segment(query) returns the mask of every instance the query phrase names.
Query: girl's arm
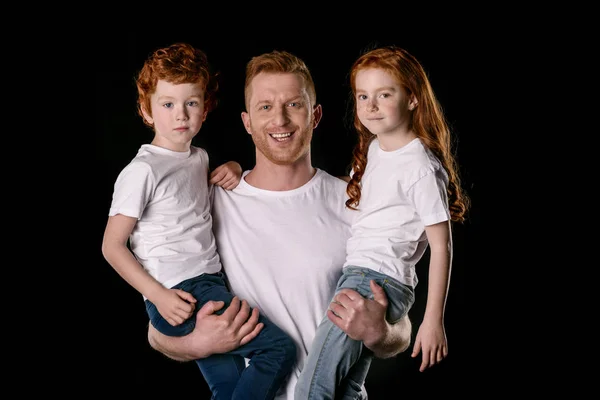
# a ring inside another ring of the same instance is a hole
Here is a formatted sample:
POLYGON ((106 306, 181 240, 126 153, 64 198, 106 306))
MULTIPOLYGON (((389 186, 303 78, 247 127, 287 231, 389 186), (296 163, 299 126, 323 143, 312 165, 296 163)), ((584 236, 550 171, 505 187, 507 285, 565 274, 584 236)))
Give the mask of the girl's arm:
POLYGON ((416 357, 422 349, 422 356, 421 371, 440 362, 447 356, 448 350, 447 341, 444 326, 444 315, 451 270, 452 252, 451 230, 449 221, 439 223, 425 227, 430 249, 430 256, 428 286, 428 294, 424 318, 416 337, 412 357, 416 357))

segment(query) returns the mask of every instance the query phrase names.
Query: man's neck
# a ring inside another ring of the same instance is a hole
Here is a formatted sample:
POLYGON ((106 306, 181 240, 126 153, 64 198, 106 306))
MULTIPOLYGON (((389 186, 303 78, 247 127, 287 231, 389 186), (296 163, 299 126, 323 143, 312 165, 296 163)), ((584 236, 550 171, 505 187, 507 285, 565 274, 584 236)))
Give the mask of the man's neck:
POLYGON ((275 191, 284 191, 296 189, 304 185, 312 179, 317 170, 311 164, 310 155, 307 156, 290 165, 281 165, 275 164, 267 160, 262 160, 257 157, 257 162, 255 166, 245 177, 247 183, 259 189, 275 191))

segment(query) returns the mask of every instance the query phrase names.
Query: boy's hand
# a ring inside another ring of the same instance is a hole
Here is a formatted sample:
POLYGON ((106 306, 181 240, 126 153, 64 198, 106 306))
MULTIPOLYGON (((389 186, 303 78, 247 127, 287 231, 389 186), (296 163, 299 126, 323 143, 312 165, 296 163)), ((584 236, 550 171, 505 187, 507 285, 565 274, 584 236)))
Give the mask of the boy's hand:
POLYGON ((240 164, 234 161, 230 161, 223 164, 213 170, 210 174, 209 180, 209 184, 213 184, 222 187, 227 190, 231 190, 235 188, 239 183, 241 179, 242 172, 242 168, 240 164))
POLYGON ((167 289, 155 298, 153 302, 160 314, 170 325, 175 326, 179 325, 192 316, 195 307, 196 299, 191 294, 179 289, 167 289))

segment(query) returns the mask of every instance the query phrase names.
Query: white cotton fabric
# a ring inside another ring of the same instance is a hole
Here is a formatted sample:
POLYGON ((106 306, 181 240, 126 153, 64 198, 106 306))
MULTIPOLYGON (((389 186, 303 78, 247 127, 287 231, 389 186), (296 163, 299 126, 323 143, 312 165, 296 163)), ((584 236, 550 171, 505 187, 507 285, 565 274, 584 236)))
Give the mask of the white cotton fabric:
POLYGON ((208 155, 204 149, 192 146, 188 152, 177 152, 149 144, 141 146, 136 156, 121 172, 116 180, 109 216, 120 214, 138 219, 130 237, 130 247, 139 262, 151 276, 168 288, 184 280, 205 273, 214 273, 222 270, 213 234, 208 183, 208 155))
POLYGON ((222 263, 234 293, 254 307, 259 306, 260 313, 267 317, 293 338, 298 348, 298 362, 286 386, 278 394, 277 399, 293 399, 294 386, 314 337, 317 326, 324 316, 342 272, 352 212, 345 208, 345 182, 319 169, 310 181, 301 187, 290 191, 266 191, 251 186, 243 179, 232 192, 215 187, 213 206, 214 230, 222 263))
POLYGON ((440 161, 417 139, 394 151, 381 150, 378 139, 374 139, 369 148, 365 172, 361 180, 361 196, 352 230, 352 235, 347 244, 347 255, 344 266, 352 265, 369 268, 392 277, 405 284, 414 288, 418 282, 414 267, 423 255, 428 245, 425 230, 426 226, 449 220, 449 214, 447 192, 448 176, 440 161))

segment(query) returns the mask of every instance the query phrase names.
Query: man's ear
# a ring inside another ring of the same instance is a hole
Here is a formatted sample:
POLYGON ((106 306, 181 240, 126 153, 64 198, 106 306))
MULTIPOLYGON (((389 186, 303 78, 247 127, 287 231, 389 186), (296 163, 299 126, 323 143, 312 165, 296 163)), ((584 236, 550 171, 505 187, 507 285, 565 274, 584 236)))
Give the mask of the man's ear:
POLYGON ((322 117, 322 106, 319 104, 318 104, 314 106, 313 111, 313 129, 317 127, 322 117))
POLYGON ((248 133, 248 134, 252 135, 250 122, 250 118, 248 113, 246 112, 242 112, 241 115, 242 120, 245 128, 248 133))

